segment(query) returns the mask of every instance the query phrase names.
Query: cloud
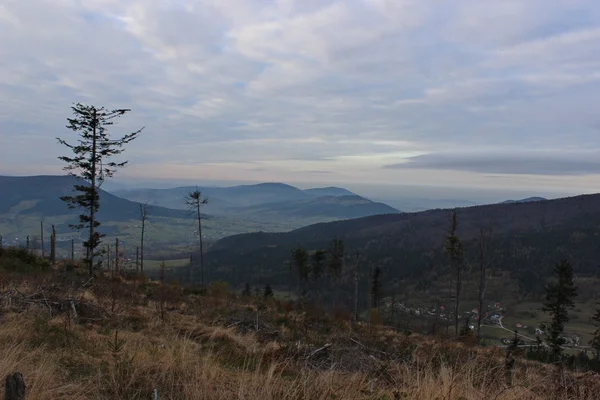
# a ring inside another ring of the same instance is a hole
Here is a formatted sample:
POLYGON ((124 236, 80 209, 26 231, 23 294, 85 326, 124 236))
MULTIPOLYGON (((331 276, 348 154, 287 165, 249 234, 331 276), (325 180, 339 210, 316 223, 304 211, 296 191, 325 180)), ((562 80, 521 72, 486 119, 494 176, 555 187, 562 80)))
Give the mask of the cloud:
POLYGON ((600 150, 598 104, 600 100, 600 7, 596 0, 460 0, 442 3, 413 0, 114 0, 6 0, 0 8, 0 174, 39 169, 41 173, 61 171, 57 157, 65 153, 54 137, 74 137, 64 127, 73 101, 133 109, 110 130, 118 135, 146 125, 143 135, 125 150, 132 166, 123 174, 185 174, 185 178, 221 179, 242 174, 250 167, 255 178, 308 180, 334 176, 365 181, 395 182, 404 170, 414 175, 401 177, 419 182, 434 182, 433 175, 416 168, 381 168, 385 165, 432 165, 441 169, 484 172, 490 170, 535 171, 558 177, 552 183, 569 186, 564 174, 600 173, 592 166, 559 154, 565 149, 574 153, 600 150), (481 149, 499 148, 485 167, 472 156, 481 149), (513 155, 524 149, 532 150, 517 161, 513 155), (441 161, 435 154, 452 154, 441 161))
POLYGON ((585 152, 581 151, 573 152, 549 151, 520 151, 511 153, 482 151, 474 153, 432 153, 408 158, 405 162, 396 164, 386 165, 385 168, 396 169, 424 169, 465 171, 490 174, 547 175, 563 175, 567 176, 578 175, 591 175, 600 174, 600 151, 585 152))

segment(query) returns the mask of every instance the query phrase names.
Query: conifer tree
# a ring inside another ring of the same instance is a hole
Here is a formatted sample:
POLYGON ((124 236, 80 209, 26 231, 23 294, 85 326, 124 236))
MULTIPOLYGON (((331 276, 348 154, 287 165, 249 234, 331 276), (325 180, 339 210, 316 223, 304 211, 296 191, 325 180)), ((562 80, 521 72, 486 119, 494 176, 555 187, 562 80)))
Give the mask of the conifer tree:
POLYGON ((242 295, 246 297, 250 297, 252 292, 251 291, 251 287, 249 283, 247 281, 245 284, 244 290, 242 291, 242 295))
POLYGON ((274 295, 274 293, 270 285, 268 284, 266 284, 264 289, 263 294, 264 299, 268 299, 273 297, 274 295))
POLYGON ((593 336, 589 343, 591 347, 595 350, 596 354, 596 360, 600 361, 600 306, 595 312, 591 319, 592 319, 592 323, 597 329, 594 331, 593 336))
POLYGON ((556 280, 546 286, 546 295, 542 310, 549 313, 552 319, 549 325, 544 324, 543 327, 555 357, 560 356, 562 348, 563 340, 561 336, 564 330, 564 326, 569 320, 568 310, 574 308, 574 299, 577 295, 577 289, 573 280, 573 269, 570 263, 565 259, 556 264, 553 270, 556 280))
POLYGON ((312 273, 312 278, 316 280, 320 278, 323 273, 325 260, 326 260, 326 252, 320 249, 318 249, 313 253, 311 257, 312 273))
POLYGON ((76 195, 60 197, 70 209, 80 208, 86 211, 79 215, 79 223, 70 225, 77 230, 89 228, 89 238, 82 244, 86 249, 86 259, 89 274, 93 275, 94 257, 102 252, 96 251, 104 235, 96 231, 100 224, 97 218, 97 213, 100 207, 99 189, 105 180, 113 176, 117 169, 126 166, 127 161, 119 162, 110 161, 112 157, 121 154, 124 150, 124 145, 136 139, 143 128, 113 140, 106 129, 114 123, 114 119, 121 116, 130 111, 129 109, 120 109, 108 110, 103 107, 99 107, 77 103, 71 107, 74 114, 74 118, 68 118, 67 128, 77 133, 78 137, 78 144, 70 144, 65 140, 57 138, 58 142, 71 150, 74 155, 58 157, 68 165, 63 168, 69 175, 79 178, 74 188, 76 195))

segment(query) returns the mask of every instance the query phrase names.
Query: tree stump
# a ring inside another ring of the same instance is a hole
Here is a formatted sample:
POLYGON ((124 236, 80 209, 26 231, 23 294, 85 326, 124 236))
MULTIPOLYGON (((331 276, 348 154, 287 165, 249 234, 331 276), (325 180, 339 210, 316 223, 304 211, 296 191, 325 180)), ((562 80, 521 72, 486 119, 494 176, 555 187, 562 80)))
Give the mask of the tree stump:
POLYGON ((14 374, 6 376, 5 385, 5 395, 4 400, 24 400, 25 398, 26 387, 23 376, 20 372, 15 372, 14 374))

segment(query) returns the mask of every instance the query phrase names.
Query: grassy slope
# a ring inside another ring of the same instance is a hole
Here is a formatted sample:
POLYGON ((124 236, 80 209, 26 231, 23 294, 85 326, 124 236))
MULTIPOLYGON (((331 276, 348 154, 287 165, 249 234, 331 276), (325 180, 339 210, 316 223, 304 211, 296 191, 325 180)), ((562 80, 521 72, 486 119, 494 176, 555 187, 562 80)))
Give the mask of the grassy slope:
POLYGON ((55 399, 148 399, 156 388, 161 399, 302 399, 311 400, 352 399, 388 400, 399 399, 477 399, 488 398, 500 400, 533 399, 596 399, 600 384, 595 378, 567 373, 563 381, 555 380, 551 366, 519 360, 512 385, 505 385, 502 351, 490 349, 477 349, 457 343, 444 343, 417 336, 408 337, 383 327, 374 327, 370 334, 363 324, 351 328, 346 322, 311 311, 301 312, 276 301, 264 302, 256 298, 236 299, 220 291, 204 297, 183 293, 179 287, 167 286, 163 289, 153 282, 98 279, 94 285, 83 288, 81 283, 87 280, 76 271, 64 281, 52 269, 28 275, 11 273, 1 269, 11 261, 0 257, 1 288, 0 371, 22 371, 28 386, 28 400, 55 399), (78 320, 73 320, 70 307, 59 307, 69 297, 78 308, 78 320), (156 302, 166 300, 167 310, 164 320, 160 317, 156 302), (111 293, 115 294, 115 309, 111 311, 111 293), (11 297, 10 306, 5 299, 9 292, 11 297))

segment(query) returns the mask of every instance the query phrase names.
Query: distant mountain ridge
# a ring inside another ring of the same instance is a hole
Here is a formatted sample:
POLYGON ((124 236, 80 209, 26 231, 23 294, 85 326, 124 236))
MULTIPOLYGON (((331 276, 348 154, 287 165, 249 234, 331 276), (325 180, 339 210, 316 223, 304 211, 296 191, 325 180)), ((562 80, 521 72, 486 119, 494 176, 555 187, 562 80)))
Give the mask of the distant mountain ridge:
MULTIPOLYGON (((78 209, 70 210, 65 203, 58 197, 73 194, 73 186, 81 181, 71 176, 40 175, 36 176, 17 177, 11 176, 0 176, 0 214, 11 215, 9 214, 36 215, 47 217, 63 215, 70 215, 74 217, 82 212, 78 209)), ((134 219, 139 219, 140 212, 138 203, 121 198, 100 189, 100 208, 98 214, 100 220, 122 221, 134 219)), ((176 218, 190 218, 185 211, 159 207, 152 207, 152 214, 157 217, 176 218)))
MULTIPOLYGON (((236 216, 271 221, 292 218, 306 218, 308 223, 399 212, 398 210, 386 204, 369 200, 343 188, 335 187, 312 188, 303 190, 284 183, 269 182, 260 184, 242 185, 227 187, 197 187, 208 200, 205 210, 210 214, 217 215, 236 216)), ((136 189, 113 191, 115 195, 134 201, 145 202, 171 208, 185 208, 184 194, 197 188, 189 186, 169 189, 136 189)))
POLYGON ((527 198, 519 200, 507 200, 500 203, 501 204, 506 204, 523 203, 536 202, 543 201, 547 201, 548 199, 541 197, 530 197, 528 198, 527 198))

